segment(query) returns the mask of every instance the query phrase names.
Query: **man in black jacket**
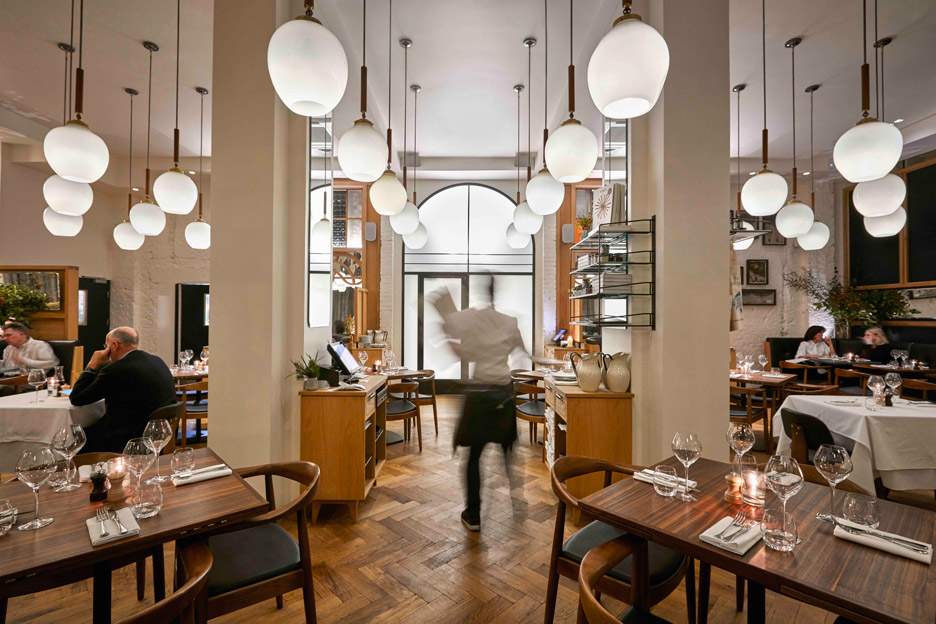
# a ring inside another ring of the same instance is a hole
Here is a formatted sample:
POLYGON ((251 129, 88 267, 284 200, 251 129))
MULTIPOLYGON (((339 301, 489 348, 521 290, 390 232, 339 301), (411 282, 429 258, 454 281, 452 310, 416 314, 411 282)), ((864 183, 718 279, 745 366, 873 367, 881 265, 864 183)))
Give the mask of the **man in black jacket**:
POLYGON ((139 336, 132 327, 118 327, 107 334, 104 350, 94 352, 87 367, 75 383, 70 398, 72 405, 87 405, 104 398, 107 411, 100 421, 86 430, 88 440, 82 452, 122 452, 127 441, 142 435, 151 413, 158 408, 175 403, 175 387, 171 372, 161 358, 138 349, 139 336))

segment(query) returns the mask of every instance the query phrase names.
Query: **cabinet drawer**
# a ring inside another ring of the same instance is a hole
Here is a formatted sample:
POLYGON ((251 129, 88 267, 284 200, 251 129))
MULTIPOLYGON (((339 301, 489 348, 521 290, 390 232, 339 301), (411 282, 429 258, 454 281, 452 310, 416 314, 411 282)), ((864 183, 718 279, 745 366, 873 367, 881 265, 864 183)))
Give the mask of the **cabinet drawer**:
POLYGON ((367 396, 365 400, 365 418, 375 413, 376 409, 376 400, 377 390, 372 390, 367 396))
POLYGON ((553 406, 555 403, 555 396, 556 394, 554 386, 547 381, 545 384, 545 401, 547 405, 553 406))
POLYGON ((566 395, 557 389, 555 392, 553 407, 556 413, 564 418, 567 418, 567 400, 566 395))

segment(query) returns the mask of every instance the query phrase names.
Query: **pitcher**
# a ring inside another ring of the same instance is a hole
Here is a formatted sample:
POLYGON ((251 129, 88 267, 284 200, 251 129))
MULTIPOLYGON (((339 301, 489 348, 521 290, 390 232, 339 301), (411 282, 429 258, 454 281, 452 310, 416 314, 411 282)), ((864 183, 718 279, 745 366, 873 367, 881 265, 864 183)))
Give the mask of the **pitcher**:
POLYGON ((602 353, 603 375, 604 384, 607 389, 613 392, 626 392, 630 383, 631 374, 629 368, 631 355, 620 352, 613 355, 602 353))
POLYGON ((579 387, 584 391, 589 392, 593 392, 598 390, 602 379, 601 353, 591 353, 583 355, 574 352, 570 354, 570 361, 576 376, 579 387))

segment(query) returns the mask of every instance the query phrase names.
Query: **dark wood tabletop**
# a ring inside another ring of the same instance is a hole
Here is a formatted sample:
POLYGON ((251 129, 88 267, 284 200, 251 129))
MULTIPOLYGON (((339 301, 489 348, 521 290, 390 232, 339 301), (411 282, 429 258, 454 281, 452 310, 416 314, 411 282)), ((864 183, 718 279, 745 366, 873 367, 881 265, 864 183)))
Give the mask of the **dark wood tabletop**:
POLYGON ((780 377, 764 376, 764 372, 753 372, 747 375, 737 376, 732 375, 740 375, 740 372, 735 370, 729 370, 730 382, 743 382, 760 384, 765 386, 778 387, 784 385, 796 377, 796 375, 783 373, 776 371, 766 371, 770 375, 783 375, 780 377))
POLYGON ((390 372, 383 370, 378 374, 384 376, 389 380, 412 379, 424 378, 427 374, 418 370, 408 369, 404 369, 394 372, 390 372))
MULTIPOLYGON (((701 533, 726 516, 734 516, 738 507, 724 502, 725 476, 730 468, 729 464, 702 459, 690 467, 690 478, 698 482, 700 501, 690 504, 655 494, 652 485, 629 479, 624 479, 581 500, 581 508, 601 520, 745 578, 768 589, 858 620, 894 623, 933 623, 936 618, 936 567, 924 564, 834 537, 831 525, 815 519, 816 512, 829 510, 829 487, 806 483, 801 491, 788 501, 788 512, 792 513, 802 542, 790 553, 781 553, 767 548, 761 540, 742 557, 706 544, 698 538, 701 533)), ((936 538, 936 513, 879 499, 880 529, 932 544, 936 538)), ((676 466, 679 475, 683 475, 683 468, 674 457, 660 463, 676 466)), ((767 506, 780 505, 779 500, 771 493, 767 493, 767 506)))

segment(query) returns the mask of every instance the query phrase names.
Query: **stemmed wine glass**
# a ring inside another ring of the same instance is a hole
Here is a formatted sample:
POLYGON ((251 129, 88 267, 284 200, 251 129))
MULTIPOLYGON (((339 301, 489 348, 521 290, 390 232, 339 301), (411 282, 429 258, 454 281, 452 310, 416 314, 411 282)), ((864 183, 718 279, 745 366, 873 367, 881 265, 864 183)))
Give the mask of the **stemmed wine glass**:
POLYGON ((902 378, 899 373, 892 372, 885 375, 884 379, 885 385, 890 389, 893 396, 898 396, 898 389, 902 384, 902 378))
POLYGON ((180 371, 185 369, 186 359, 186 350, 181 350, 178 354, 179 367, 180 371))
POLYGON ((826 444, 822 444, 817 451, 813 461, 818 472, 829 482, 831 497, 831 507, 829 515, 817 511, 816 517, 821 520, 834 521, 835 498, 834 498, 835 488, 837 484, 847 479, 853 470, 853 465, 847 450, 842 446, 826 444))
POLYGON ((35 497, 35 508, 34 519, 30 522, 19 526, 18 530, 35 530, 47 526, 53 522, 54 518, 42 518, 40 514, 39 497, 39 488, 48 481, 56 470, 56 459, 51 449, 48 446, 24 450, 16 466, 17 479, 32 489, 35 497))
POLYGON ((761 367, 761 371, 765 372, 768 370, 767 367, 769 361, 766 355, 760 354, 758 357, 758 361, 761 367))
POLYGON ((731 423, 726 434, 726 438, 730 446, 736 452, 733 468, 734 474, 741 475, 741 464, 743 455, 753 448, 755 441, 755 437, 753 429, 749 423, 731 423))
MULTIPOLYGON (((63 427, 58 430, 53 437, 51 445, 53 449, 65 457, 66 465, 65 474, 70 477, 73 474, 71 470, 74 458, 85 444, 87 439, 84 431, 81 425, 71 424, 63 427)), ((80 484, 71 482, 71 478, 67 478, 65 482, 54 489, 55 492, 64 492, 71 491, 81 488, 80 484)))
POLYGON ((368 361, 368 355, 366 350, 361 350, 360 352, 359 350, 358 358, 362 366, 366 366, 366 362, 368 361))
POLYGON ((142 437, 129 440, 126 444, 123 452, 126 468, 136 476, 137 483, 135 492, 131 501, 131 505, 134 515, 138 517, 138 509, 141 503, 140 494, 142 487, 142 476, 157 458, 151 439, 142 437))
POLYGON ((867 387, 872 388, 875 395, 880 395, 885 387, 885 382, 883 377, 879 375, 873 375, 868 378, 867 383, 867 387))
POLYGON ((695 462, 701 455, 702 450, 702 446, 700 441, 695 433, 676 432, 672 442, 672 450, 679 461, 683 464, 686 474, 686 481, 684 490, 676 493, 675 497, 685 502, 695 502, 699 499, 691 493, 689 486, 689 466, 695 462))
POLYGON ((194 356, 194 351, 190 349, 186 349, 185 351, 186 363, 186 367, 189 367, 189 363, 192 359, 194 356))
POLYGON ((158 458, 163 448, 167 446, 171 440, 174 432, 168 420, 164 419, 153 419, 148 422, 143 433, 143 438, 149 440, 154 451, 157 457, 156 464, 156 475, 146 481, 147 483, 168 481, 171 477, 168 475, 160 475, 159 469, 158 458))
POLYGON ((39 397, 39 389, 46 380, 46 375, 43 369, 34 368, 29 370, 27 381, 28 385, 34 388, 36 392, 34 400, 29 402, 32 403, 44 402, 39 397))
MULTIPOLYGON (((800 491, 804 484, 804 478, 798 462, 794 458, 787 456, 773 455, 765 467, 765 476, 767 487, 781 499, 783 515, 786 518, 786 506, 788 499, 800 491)), ((802 541, 797 538, 796 543, 802 541)))
POLYGON ((210 355, 209 347, 205 346, 200 353, 200 358, 202 362, 204 367, 207 368, 210 355))

